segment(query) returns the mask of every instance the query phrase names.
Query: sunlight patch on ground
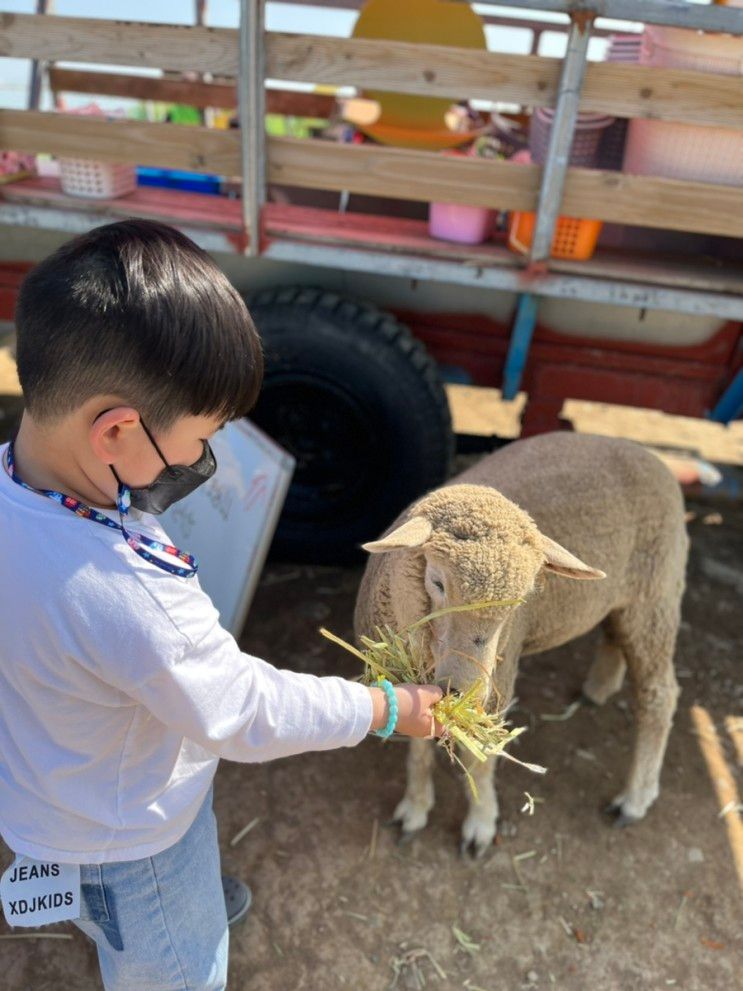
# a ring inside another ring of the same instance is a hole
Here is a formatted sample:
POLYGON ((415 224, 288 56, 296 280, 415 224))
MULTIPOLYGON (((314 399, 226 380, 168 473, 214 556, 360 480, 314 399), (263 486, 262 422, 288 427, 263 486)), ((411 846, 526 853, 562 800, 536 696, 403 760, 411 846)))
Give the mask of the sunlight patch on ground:
POLYGON ((717 816, 724 821, 733 858, 740 885, 743 890, 743 821, 740 814, 741 804, 736 784, 727 763, 717 730, 707 709, 699 705, 693 705, 690 710, 694 728, 720 808, 717 816))

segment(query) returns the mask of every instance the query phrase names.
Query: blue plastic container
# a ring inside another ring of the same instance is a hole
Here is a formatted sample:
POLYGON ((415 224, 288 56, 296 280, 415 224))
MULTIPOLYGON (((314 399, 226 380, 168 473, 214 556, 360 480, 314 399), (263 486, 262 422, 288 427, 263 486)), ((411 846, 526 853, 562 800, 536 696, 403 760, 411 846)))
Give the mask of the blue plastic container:
POLYGON ((137 167, 137 185, 191 191, 211 195, 219 195, 221 182, 220 176, 165 169, 159 169, 147 167, 137 167))

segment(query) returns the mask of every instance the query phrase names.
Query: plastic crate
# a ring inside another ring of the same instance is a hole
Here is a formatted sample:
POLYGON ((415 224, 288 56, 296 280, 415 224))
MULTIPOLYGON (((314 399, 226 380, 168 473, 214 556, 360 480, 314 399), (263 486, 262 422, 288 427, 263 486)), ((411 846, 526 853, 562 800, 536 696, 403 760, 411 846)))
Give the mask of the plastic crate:
MULTIPOLYGON (((569 260, 589 260, 594 253, 603 224, 598 220, 563 217, 559 217, 556 226, 551 248, 551 257, 569 260)), ((516 211, 510 214, 508 237, 508 247, 513 251, 520 254, 528 254, 532 244, 536 221, 536 213, 516 211)))
POLYGON ((136 187, 136 170, 135 166, 75 158, 59 158, 61 190, 67 195, 94 199, 111 199, 121 197, 134 191, 136 187))

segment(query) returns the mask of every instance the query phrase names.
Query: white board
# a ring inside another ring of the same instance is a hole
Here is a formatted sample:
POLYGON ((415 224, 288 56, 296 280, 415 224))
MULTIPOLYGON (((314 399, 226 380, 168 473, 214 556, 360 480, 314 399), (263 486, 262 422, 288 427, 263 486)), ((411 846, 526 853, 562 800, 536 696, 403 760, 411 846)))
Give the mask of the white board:
POLYGON ((250 422, 244 419, 229 424, 210 441, 217 461, 217 470, 212 478, 183 500, 175 504, 162 515, 163 526, 175 545, 195 555, 199 562, 199 581, 219 611, 222 625, 237 637, 242 629, 284 501, 295 464, 294 459, 250 422))

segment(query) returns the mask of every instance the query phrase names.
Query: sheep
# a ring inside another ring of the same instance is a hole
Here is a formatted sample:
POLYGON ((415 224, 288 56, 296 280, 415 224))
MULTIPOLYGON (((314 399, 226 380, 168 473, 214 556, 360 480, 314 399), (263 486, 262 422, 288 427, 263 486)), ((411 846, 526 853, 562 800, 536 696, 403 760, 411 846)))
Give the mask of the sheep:
MULTIPOLYGON (((688 549, 682 495, 678 484, 661 460, 638 444, 619 439, 560 432, 517 441, 488 456, 408 508, 379 539, 363 546, 370 553, 357 597, 353 624, 357 638, 384 623, 399 631, 437 608, 479 601, 523 599, 523 604, 446 614, 423 627, 438 683, 463 690, 482 677, 484 697, 493 694, 501 707, 512 700, 519 657, 553 649, 601 625, 603 637, 583 685, 583 700, 600 706, 619 690, 628 670, 634 695, 636 726, 634 753, 624 789, 608 807, 618 825, 628 825, 642 818, 659 793, 659 776, 679 690, 673 666, 688 549)), ((401 826, 403 840, 424 827, 434 802, 432 743, 413 739, 408 757, 406 791, 392 816, 401 826)), ((462 852, 482 856, 494 840, 499 813, 494 783, 494 758, 473 768, 479 797, 469 796, 469 809, 462 827, 462 852)))

